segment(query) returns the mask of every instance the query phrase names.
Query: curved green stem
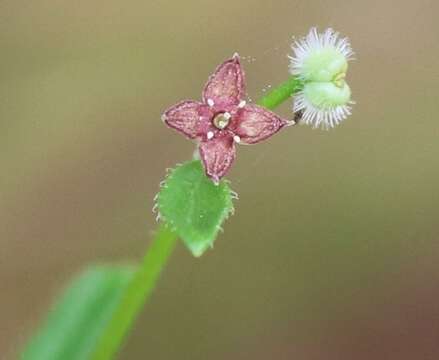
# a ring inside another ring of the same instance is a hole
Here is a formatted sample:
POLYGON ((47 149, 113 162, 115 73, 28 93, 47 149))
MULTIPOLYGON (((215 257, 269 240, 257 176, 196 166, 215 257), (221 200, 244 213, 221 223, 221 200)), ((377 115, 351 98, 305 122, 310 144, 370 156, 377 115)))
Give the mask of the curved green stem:
MULTIPOLYGON (((102 336, 96 345, 92 360, 108 360, 113 359, 117 352, 139 313, 155 287, 156 282, 175 246, 177 238, 177 234, 164 225, 161 225, 152 242, 137 273, 127 288, 119 305, 109 322, 102 336)), ((293 95, 302 88, 302 82, 295 77, 290 77, 288 80, 273 89, 256 103, 269 109, 273 109, 293 95)))
POLYGON ((157 280, 176 244, 177 235, 166 226, 161 224, 149 248, 139 269, 134 278, 128 286, 119 305, 111 319, 102 336, 97 344, 91 359, 96 360, 108 360, 114 357, 128 332, 133 324, 135 319, 154 288, 157 280))
POLYGON ((302 81, 295 76, 291 76, 289 79, 274 88, 263 97, 258 100, 257 104, 265 107, 269 109, 273 109, 302 89, 303 85, 302 81))

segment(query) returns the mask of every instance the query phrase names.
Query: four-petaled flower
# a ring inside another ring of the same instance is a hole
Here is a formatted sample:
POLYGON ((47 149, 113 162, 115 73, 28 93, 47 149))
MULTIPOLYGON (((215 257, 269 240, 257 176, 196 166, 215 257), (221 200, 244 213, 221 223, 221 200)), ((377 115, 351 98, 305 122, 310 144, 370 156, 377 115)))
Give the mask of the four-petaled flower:
POLYGON ((254 104, 249 104, 244 100, 245 94, 245 84, 244 73, 239 60, 239 56, 235 54, 232 58, 222 63, 210 77, 202 92, 202 102, 186 100, 181 102, 170 108, 163 114, 162 119, 168 126, 177 130, 190 139, 195 139, 199 141, 199 152, 207 175, 217 184, 230 168, 235 158, 235 143, 248 144, 255 144, 271 136, 285 126, 294 124, 294 121, 284 120, 269 110, 254 104))

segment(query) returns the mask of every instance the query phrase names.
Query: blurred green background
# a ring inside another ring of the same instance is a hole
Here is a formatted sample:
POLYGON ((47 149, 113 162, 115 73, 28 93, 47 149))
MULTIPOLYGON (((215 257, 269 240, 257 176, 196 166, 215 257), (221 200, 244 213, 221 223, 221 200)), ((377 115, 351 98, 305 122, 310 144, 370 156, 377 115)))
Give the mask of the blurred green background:
MULTIPOLYGON (((228 176, 241 198, 213 250, 197 260, 180 244, 119 359, 423 359, 439 359, 439 187, 438 151, 439 7, 435 1, 211 1, 59 1, 49 0, 19 1, 0 1, 0 318, 0 359, 12 359, 42 319, 59 291, 73 275, 89 263, 109 261, 124 262, 142 257, 156 224, 150 207, 166 168, 191 157, 194 145, 161 123, 160 114, 167 107, 184 98, 198 99, 205 81, 216 65, 236 51, 243 55, 250 97, 255 100, 263 94, 265 89, 286 79, 291 37, 305 35, 311 26, 332 27, 350 37, 358 60, 351 64, 348 78, 356 103, 353 115, 336 130, 325 132, 303 127, 292 128, 255 147, 240 147, 236 164, 228 176)), ((278 113, 291 118, 290 104, 283 105, 278 113)))

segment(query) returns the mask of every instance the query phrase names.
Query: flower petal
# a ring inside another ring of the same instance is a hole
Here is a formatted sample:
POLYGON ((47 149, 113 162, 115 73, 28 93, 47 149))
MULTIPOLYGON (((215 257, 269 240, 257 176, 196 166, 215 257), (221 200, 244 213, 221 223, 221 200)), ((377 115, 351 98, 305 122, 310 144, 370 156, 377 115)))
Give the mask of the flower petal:
POLYGON ((204 102, 216 105, 220 107, 233 104, 237 104, 242 100, 245 95, 245 76, 239 60, 239 55, 235 54, 232 58, 219 65, 215 71, 210 77, 203 91, 203 98, 204 102))
POLYGON ((210 120, 213 115, 212 110, 206 105, 199 102, 185 100, 168 109, 162 116, 163 121, 170 127, 175 129, 192 139, 202 135, 210 126, 211 122, 210 120))
POLYGON ((199 150, 200 154, 205 170, 206 175, 212 179, 216 184, 225 175, 231 166, 235 158, 235 147, 233 138, 230 134, 226 133, 224 134, 216 134, 218 135, 210 140, 200 142, 199 150))
POLYGON ((236 116, 231 126, 231 130, 240 137, 241 143, 248 144, 254 144, 263 140, 271 136, 277 132, 283 127, 289 123, 288 121, 281 118, 274 113, 264 108, 257 105, 249 104, 244 107, 236 116))

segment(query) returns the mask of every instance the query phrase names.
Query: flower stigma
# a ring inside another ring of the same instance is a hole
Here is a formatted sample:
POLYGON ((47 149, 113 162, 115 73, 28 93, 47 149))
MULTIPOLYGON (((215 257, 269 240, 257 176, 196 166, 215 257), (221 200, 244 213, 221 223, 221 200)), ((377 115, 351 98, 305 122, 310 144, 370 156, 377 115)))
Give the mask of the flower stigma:
POLYGON ((225 112, 227 113, 220 113, 216 115, 213 119, 213 123, 215 127, 221 130, 225 129, 228 125, 230 121, 231 117, 229 113, 225 112))

